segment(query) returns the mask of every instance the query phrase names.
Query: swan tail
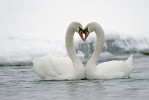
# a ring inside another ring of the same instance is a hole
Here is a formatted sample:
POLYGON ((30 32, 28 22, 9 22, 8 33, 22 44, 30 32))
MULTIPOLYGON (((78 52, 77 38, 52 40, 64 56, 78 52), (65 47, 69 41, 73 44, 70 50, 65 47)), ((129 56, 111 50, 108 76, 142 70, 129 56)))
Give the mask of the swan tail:
POLYGON ((129 64, 132 64, 133 62, 133 54, 131 54, 125 62, 129 64))

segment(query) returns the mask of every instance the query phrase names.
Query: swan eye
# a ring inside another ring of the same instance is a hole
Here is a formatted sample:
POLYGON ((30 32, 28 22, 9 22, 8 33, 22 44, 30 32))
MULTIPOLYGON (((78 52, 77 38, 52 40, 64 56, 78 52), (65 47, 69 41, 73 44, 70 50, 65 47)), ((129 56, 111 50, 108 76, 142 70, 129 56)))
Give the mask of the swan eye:
POLYGON ((79 29, 78 33, 82 31, 83 31, 83 29, 79 27, 79 29))
POLYGON ((88 32, 88 28, 87 26, 84 30, 84 33, 88 32))

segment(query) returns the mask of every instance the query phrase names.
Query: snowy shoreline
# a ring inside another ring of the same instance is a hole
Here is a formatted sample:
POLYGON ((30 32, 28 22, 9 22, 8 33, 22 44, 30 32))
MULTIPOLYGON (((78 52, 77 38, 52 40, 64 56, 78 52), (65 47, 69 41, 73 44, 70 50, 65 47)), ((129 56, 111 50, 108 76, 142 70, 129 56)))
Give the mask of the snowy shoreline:
MULTIPOLYGON (((64 42, 62 38, 60 39, 56 39, 45 37, 36 36, 32 35, 26 36, 28 35, 21 36, 23 35, 14 34, 16 35, 4 34, 6 35, 1 35, 0 40, 0 63, 1 66, 10 65, 32 65, 32 60, 36 57, 40 57, 49 54, 54 54, 58 55, 67 56, 67 52, 66 51, 64 42)), ((129 36, 122 37, 118 34, 106 34, 106 41, 104 47, 104 52, 108 52, 115 55, 123 54, 136 53, 142 53, 144 54, 149 53, 149 39, 144 37, 135 39, 129 36)), ((82 42, 80 39, 76 39, 75 42, 76 49, 78 49, 80 43, 88 43, 92 40, 95 44, 96 38, 94 37, 90 37, 86 42, 82 42)), ((84 55, 84 53, 80 54, 83 55, 84 55)))

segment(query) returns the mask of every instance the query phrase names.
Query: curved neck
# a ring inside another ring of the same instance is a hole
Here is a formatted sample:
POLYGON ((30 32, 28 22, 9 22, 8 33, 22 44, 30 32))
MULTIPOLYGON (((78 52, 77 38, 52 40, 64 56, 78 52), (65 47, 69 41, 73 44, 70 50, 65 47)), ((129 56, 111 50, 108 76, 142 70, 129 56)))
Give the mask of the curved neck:
POLYGON ((73 38, 75 31, 69 27, 68 27, 65 38, 65 43, 68 54, 68 55, 72 61, 73 65, 76 64, 82 64, 79 58, 77 57, 74 45, 73 40, 73 38))
MULTIPOLYGON (((92 55, 87 64, 87 66, 91 64, 94 65, 96 65, 96 62, 99 55, 103 48, 104 44, 104 32, 102 28, 100 26, 96 25, 95 26, 94 30, 95 32, 97 37, 95 49, 92 55)), ((93 67, 92 65, 91 67, 93 67)))

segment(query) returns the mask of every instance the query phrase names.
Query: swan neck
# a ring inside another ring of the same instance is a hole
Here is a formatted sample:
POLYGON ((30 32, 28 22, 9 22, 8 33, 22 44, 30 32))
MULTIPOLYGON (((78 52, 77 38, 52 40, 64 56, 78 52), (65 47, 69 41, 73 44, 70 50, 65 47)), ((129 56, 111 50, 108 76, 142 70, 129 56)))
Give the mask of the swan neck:
POLYGON ((72 63, 75 62, 76 63, 77 61, 80 65, 81 62, 79 58, 77 57, 74 44, 73 41, 73 39, 75 31, 69 27, 66 33, 65 41, 66 47, 68 54, 68 55, 72 61, 72 63))
POLYGON ((73 71, 74 77, 80 79, 80 78, 84 78, 85 76, 84 66, 83 65, 80 59, 77 57, 74 44, 73 39, 75 31, 75 29, 74 29, 70 26, 69 26, 66 33, 65 39, 65 43, 68 55, 70 58, 72 62, 73 67, 73 71))
POLYGON ((97 65, 96 64, 97 59, 103 48, 104 44, 104 33, 103 29, 99 26, 98 25, 94 28, 96 29, 94 30, 96 34, 97 39, 96 40, 95 50, 94 51, 90 59, 89 58, 89 63, 97 65))

